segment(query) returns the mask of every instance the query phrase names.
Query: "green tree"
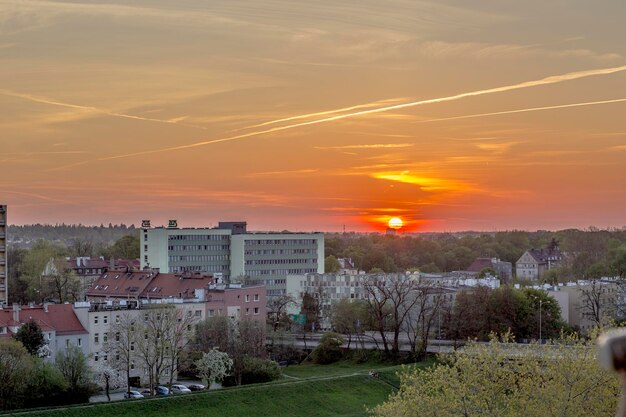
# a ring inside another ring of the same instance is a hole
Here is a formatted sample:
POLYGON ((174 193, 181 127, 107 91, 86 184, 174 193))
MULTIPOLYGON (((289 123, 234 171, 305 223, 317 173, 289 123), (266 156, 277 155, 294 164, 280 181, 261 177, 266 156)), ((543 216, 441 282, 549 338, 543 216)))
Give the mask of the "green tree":
POLYGON ((20 343, 14 340, 8 339, 0 339, 0 382, 0 409, 5 410, 20 407, 26 393, 27 382, 29 381, 33 360, 24 346, 20 343))
POLYGON ((610 416, 614 414, 620 390, 617 376, 599 366, 595 353, 596 349, 593 343, 571 337, 557 343, 521 345, 512 342, 511 336, 506 336, 501 340, 492 339, 489 344, 470 343, 461 351, 455 351, 448 360, 425 370, 411 370, 401 375, 401 387, 387 402, 373 410, 373 414, 380 417, 413 416, 495 416, 566 416, 570 417, 597 416, 610 416))
POLYGON ((359 341, 368 321, 368 305, 366 301, 362 300, 351 300, 343 298, 332 306, 331 315, 331 324, 334 330, 347 336, 347 347, 350 348, 353 336, 359 341))
POLYGON ((109 255, 117 259, 136 259, 140 257, 140 241, 138 236, 134 235, 127 235, 122 237, 115 242, 110 249, 109 255))
POLYGON ((325 258, 325 273, 334 273, 338 272, 341 268, 341 266, 338 260, 335 256, 331 255, 325 258))
POLYGON ((40 327, 34 320, 30 320, 30 321, 22 325, 17 332, 15 336, 15 339, 22 343, 30 355, 37 356, 40 354, 40 350, 44 345, 44 336, 40 327))
POLYGON ((93 392, 89 383, 91 380, 91 371, 88 365, 86 357, 79 347, 72 345, 57 353, 55 364, 63 376, 68 385, 68 397, 73 399, 73 402, 88 402, 90 396, 93 392))
POLYGON ((319 364, 329 364, 340 360, 342 356, 342 346, 344 343, 343 337, 335 333, 325 333, 321 338, 317 347, 313 350, 312 354, 313 362, 319 364))

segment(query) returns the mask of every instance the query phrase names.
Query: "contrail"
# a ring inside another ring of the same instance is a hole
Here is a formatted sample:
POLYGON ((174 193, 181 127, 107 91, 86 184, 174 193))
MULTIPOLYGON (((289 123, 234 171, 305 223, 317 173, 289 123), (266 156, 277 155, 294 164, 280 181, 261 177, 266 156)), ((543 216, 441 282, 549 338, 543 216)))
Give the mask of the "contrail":
POLYGON ((620 102, 626 102, 626 98, 616 99, 599 101, 589 102, 575 103, 559 105, 538 107, 503 111, 468 115, 422 120, 414 123, 426 123, 462 119, 473 118, 490 116, 506 114, 510 114, 545 110, 566 108, 587 106, 620 102))
POLYGON ((364 108, 372 107, 389 102, 398 101, 398 99, 386 99, 366 104, 362 104, 338 109, 294 116, 270 121, 238 129, 239 130, 243 130, 261 127, 288 121, 296 120, 332 114, 364 108))
POLYGON ((86 106, 62 102, 42 97, 0 89, 0 94, 39 103, 69 108, 89 111, 109 116, 137 120, 179 125, 198 129, 207 130, 205 127, 197 125, 182 123, 180 123, 181 118, 170 120, 163 119, 149 118, 110 111, 110 110, 103 109, 91 106, 86 106))
MULTIPOLYGON (((528 81, 510 85, 468 92, 449 96, 387 106, 323 118, 279 127, 211 140, 202 141, 190 144, 130 153, 101 158, 96 161, 104 161, 164 152, 188 149, 257 136, 296 128, 311 125, 326 123, 343 119, 412 107, 429 104, 453 101, 465 98, 515 90, 558 83, 599 75, 608 75, 626 70, 626 65, 623 66, 593 70, 580 71, 547 77, 539 80, 528 81)), ((62 167, 63 168, 87 163, 83 161, 73 165, 62 167)))

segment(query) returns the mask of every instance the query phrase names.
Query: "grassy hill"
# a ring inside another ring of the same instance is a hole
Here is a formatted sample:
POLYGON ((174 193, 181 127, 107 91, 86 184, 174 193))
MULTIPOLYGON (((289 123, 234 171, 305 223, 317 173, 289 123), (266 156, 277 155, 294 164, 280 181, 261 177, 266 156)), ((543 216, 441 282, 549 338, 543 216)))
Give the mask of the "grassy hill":
POLYGON ((340 375, 341 368, 317 366, 302 370, 290 369, 301 375, 292 375, 275 383, 238 387, 181 396, 104 403, 58 409, 15 413, 15 415, 34 417, 45 416, 80 417, 87 415, 91 417, 130 416, 188 417, 204 416, 209 417, 268 416, 367 416, 367 409, 385 401, 398 382, 395 373, 401 368, 393 367, 381 370, 379 379, 369 377, 366 370, 361 368, 351 369, 346 367, 340 375))

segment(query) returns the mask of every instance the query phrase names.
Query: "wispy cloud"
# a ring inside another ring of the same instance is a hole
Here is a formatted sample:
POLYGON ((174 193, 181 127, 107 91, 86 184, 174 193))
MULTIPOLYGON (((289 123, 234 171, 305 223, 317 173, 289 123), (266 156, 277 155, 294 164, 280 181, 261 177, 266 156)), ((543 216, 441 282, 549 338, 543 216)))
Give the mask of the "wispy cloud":
POLYGON ((413 174, 409 171, 403 171, 401 172, 379 172, 369 174, 373 178, 409 184, 417 185, 421 190, 430 192, 439 191, 470 191, 475 189, 474 185, 460 181, 441 178, 431 177, 421 175, 413 174))
POLYGON ((263 172, 253 173, 243 176, 249 178, 257 177, 274 176, 281 176, 299 174, 304 174, 315 173, 319 171, 319 169, 302 169, 298 170, 275 171, 263 172))
MULTIPOLYGON (((590 70, 572 72, 514 84, 498 87, 467 92, 454 95, 399 104, 337 115, 329 117, 282 126, 216 139, 201 141, 185 145, 114 155, 97 159, 97 161, 105 161, 158 153, 189 149, 248 138, 313 125, 328 123, 349 118, 353 118, 366 115, 392 111, 400 109, 432 104, 459 100, 465 98, 529 88, 575 80, 593 76, 606 75, 626 71, 626 65, 623 66, 590 70)), ((60 167, 61 169, 84 164, 90 161, 84 161, 76 164, 60 167)))
POLYGON ((396 144, 368 144, 350 145, 338 146, 322 147, 316 146, 315 149, 326 150, 337 150, 360 149, 373 149, 396 148, 405 148, 414 146, 414 144, 406 143, 400 143, 396 144))
MULTIPOLYGON (((83 111, 109 116, 143 121, 179 125, 197 129, 206 130, 206 127, 190 124, 182 123, 180 122, 186 118, 182 117, 171 119, 163 119, 151 118, 117 112, 92 106, 79 105, 77 104, 62 102, 45 97, 11 91, 10 90, 0 89, 0 94, 7 96, 18 98, 33 102, 83 111)), ((67 120, 65 117, 60 120, 67 120)))
POLYGON ((549 106, 536 107, 503 111, 486 113, 475 114, 432 119, 422 120, 414 123, 428 123, 432 122, 456 120, 500 115, 539 111, 577 107, 591 106, 594 105, 609 104, 621 102, 626 102, 626 98, 621 98, 617 99, 614 99, 598 101, 588 102, 573 103, 549 106))

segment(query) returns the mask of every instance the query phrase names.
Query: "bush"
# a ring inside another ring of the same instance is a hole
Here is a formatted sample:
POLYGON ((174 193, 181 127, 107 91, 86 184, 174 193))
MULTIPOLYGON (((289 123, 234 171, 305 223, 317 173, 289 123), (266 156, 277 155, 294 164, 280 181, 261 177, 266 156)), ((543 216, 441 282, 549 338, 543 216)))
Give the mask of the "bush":
POLYGON ((319 344, 312 353, 313 362, 317 364, 329 364, 337 361, 341 359, 343 354, 341 346, 345 343, 343 337, 335 333, 325 333, 320 340, 319 344))
MULTIPOLYGON (((244 369, 242 373, 241 381, 242 385, 269 382, 278 379, 281 375, 280 367, 275 361, 251 357, 245 357, 243 360, 243 365, 244 369)), ((223 386, 232 386, 236 385, 236 380, 234 376, 230 375, 223 380, 223 386)))
POLYGON ((380 351, 375 349, 367 350, 369 349, 358 349, 356 350, 352 350, 347 353, 346 358, 356 364, 371 363, 379 363, 383 361, 383 357, 380 351))

